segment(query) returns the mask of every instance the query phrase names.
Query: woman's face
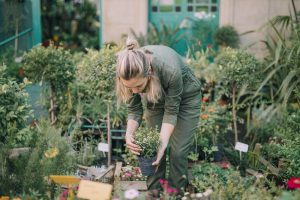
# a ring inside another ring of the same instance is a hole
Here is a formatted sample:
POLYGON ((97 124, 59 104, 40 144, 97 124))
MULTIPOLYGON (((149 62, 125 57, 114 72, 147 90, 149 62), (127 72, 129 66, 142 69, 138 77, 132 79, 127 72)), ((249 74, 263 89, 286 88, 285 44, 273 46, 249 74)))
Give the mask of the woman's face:
POLYGON ((145 92, 145 90, 147 86, 149 79, 149 77, 135 77, 137 78, 133 78, 129 80, 127 80, 120 78, 120 80, 125 87, 129 89, 134 93, 141 93, 145 92))

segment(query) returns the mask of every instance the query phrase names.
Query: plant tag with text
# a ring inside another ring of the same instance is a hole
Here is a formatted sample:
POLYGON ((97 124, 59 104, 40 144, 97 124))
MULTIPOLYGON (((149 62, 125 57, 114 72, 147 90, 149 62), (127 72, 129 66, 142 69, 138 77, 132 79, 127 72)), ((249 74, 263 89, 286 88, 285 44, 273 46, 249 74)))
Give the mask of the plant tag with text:
POLYGON ((113 189, 112 185, 103 183, 89 181, 87 180, 81 180, 79 185, 78 194, 77 196, 80 198, 84 199, 97 200, 107 200, 111 199, 112 187, 113 189))
POLYGON ((248 152, 248 148, 249 146, 247 144, 239 142, 237 142, 235 146, 235 149, 242 152, 248 152))
POLYGON ((98 150, 104 152, 109 152, 109 145, 106 143, 99 143, 98 146, 98 150))

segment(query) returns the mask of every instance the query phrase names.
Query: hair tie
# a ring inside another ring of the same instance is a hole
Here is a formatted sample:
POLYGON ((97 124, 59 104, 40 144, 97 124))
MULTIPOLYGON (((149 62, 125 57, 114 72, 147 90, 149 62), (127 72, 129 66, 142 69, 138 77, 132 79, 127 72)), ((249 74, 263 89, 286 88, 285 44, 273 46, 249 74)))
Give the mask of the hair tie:
POLYGON ((130 44, 126 46, 127 50, 133 50, 135 46, 135 44, 130 44))

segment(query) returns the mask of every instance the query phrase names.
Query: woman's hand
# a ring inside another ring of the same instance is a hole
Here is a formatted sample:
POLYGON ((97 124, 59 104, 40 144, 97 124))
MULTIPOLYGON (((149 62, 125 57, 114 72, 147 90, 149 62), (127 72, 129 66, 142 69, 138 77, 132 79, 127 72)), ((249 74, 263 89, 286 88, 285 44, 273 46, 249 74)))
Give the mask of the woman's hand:
POLYGON ((152 165, 159 165, 160 161, 162 158, 164 154, 166 147, 160 147, 157 153, 157 157, 156 161, 153 162, 152 165))
POLYGON ((134 144, 134 140, 131 134, 126 134, 125 139, 126 137, 126 145, 129 150, 134 154, 136 155, 140 155, 141 150, 142 150, 138 145, 134 144))
POLYGON ((137 129, 139 125, 138 122, 131 119, 129 119, 127 123, 126 136, 125 134, 126 145, 127 147, 132 153, 136 155, 140 155, 141 149, 138 145, 134 144, 133 134, 137 129))
POLYGON ((164 154, 166 148, 167 148, 170 137, 171 136, 174 129, 174 125, 166 123, 163 123, 161 129, 160 134, 160 138, 161 144, 159 148, 157 153, 157 157, 156 161, 151 164, 154 165, 159 165, 160 161, 162 158, 164 154))

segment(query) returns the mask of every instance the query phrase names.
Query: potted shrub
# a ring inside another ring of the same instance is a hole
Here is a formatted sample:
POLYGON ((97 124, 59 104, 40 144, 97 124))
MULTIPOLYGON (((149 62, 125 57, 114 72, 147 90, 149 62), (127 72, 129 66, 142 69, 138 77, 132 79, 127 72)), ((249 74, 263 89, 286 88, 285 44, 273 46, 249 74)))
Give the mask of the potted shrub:
POLYGON ((157 129, 151 129, 144 127, 140 127, 136 132, 134 136, 135 143, 140 146, 142 150, 139 156, 138 157, 139 165, 141 169, 142 174, 145 176, 149 176, 154 174, 155 170, 155 166, 152 166, 152 164, 156 159, 156 157, 157 151, 161 143, 160 140, 160 135, 157 129))

